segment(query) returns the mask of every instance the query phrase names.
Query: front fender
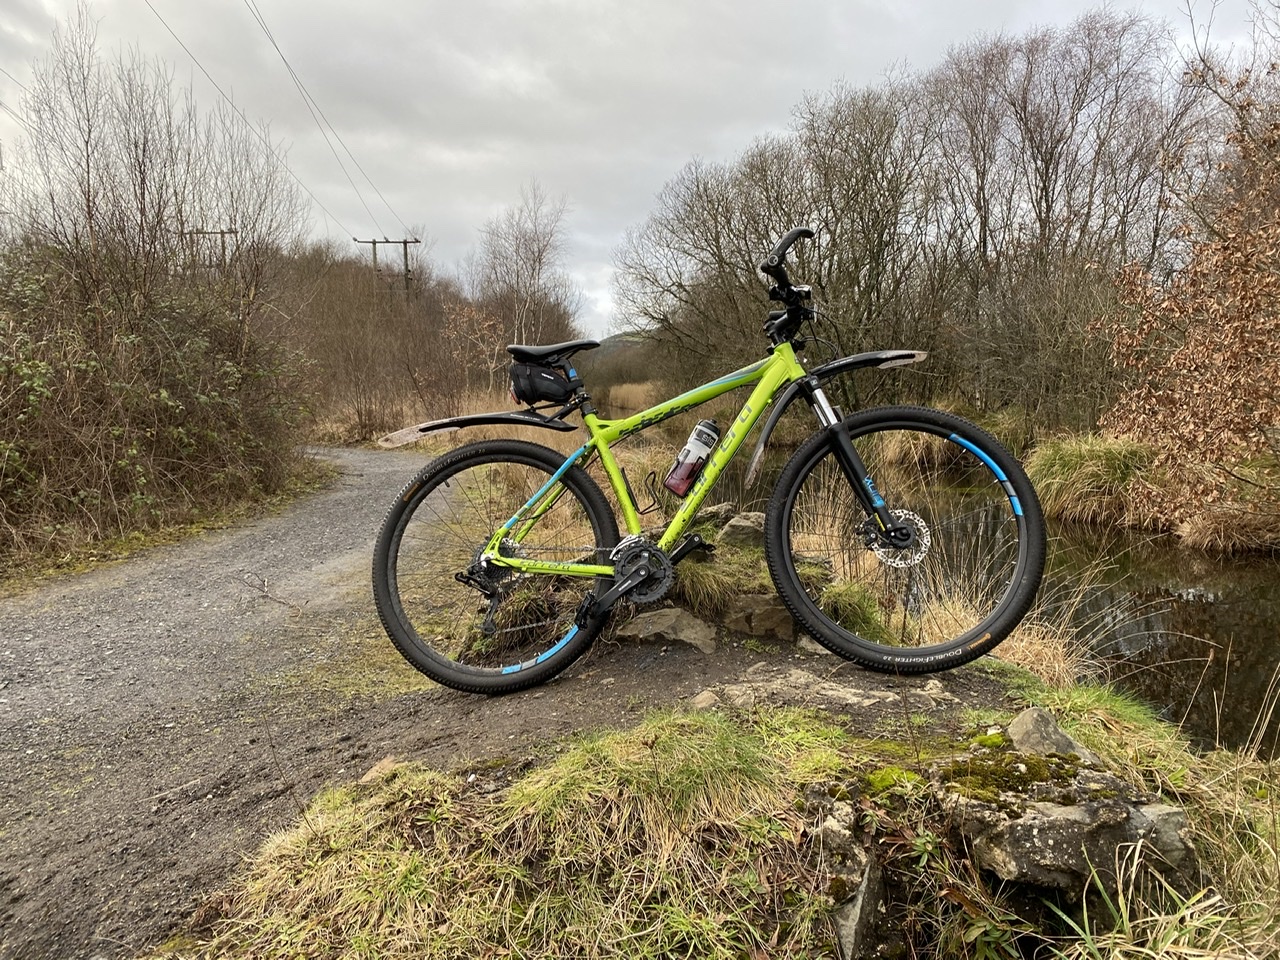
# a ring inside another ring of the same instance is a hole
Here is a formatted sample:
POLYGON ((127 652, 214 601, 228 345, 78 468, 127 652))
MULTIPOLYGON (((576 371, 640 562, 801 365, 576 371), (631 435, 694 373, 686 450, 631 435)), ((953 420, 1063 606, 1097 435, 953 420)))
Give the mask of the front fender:
MULTIPOLYGON (((822 383, 837 375, 863 368, 885 368, 908 365, 922 361, 928 356, 926 351, 888 350, 867 352, 838 359, 809 371, 809 376, 822 383)), ((747 488, 752 487, 757 477, 766 445, 770 435, 784 412, 802 391, 804 380, 791 383, 773 402, 772 409, 763 426, 748 467, 745 482, 747 488)))
POLYGON ((576 430, 576 426, 559 419, 544 416, 531 409, 475 414, 427 422, 401 429, 379 439, 377 443, 380 447, 393 448, 411 443, 431 433, 448 432, 472 426, 499 424, 515 426, 534 426, 564 432, 576 430))

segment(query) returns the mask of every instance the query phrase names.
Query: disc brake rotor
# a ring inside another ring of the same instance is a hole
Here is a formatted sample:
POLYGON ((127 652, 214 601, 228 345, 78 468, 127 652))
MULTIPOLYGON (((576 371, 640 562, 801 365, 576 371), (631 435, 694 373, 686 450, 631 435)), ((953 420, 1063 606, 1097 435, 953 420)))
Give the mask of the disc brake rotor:
POLYGON ((888 511, 898 523, 911 527, 914 532, 914 541, 909 547, 897 548, 884 544, 878 536, 868 546, 884 564, 897 568, 906 568, 918 564, 927 554, 931 544, 931 537, 928 527, 920 516, 913 512, 901 508, 888 511))

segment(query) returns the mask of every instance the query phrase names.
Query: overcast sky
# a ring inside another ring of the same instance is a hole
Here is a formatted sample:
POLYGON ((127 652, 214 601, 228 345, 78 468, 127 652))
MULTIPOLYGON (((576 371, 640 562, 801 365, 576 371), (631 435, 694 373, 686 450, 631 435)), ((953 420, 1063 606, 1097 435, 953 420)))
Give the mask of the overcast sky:
MULTIPOLYGON (((593 336, 608 332, 612 252, 627 229, 643 220, 664 183, 692 158, 731 160, 757 135, 786 128, 791 108, 808 92, 826 91, 834 82, 873 83, 895 66, 928 69, 954 44, 983 33, 1021 33, 1034 26, 1066 24, 1098 4, 1084 0, 701 0, 393 0, 376 4, 327 0, 256 0, 257 8, 296 73, 387 201, 385 205, 344 155, 372 216, 342 172, 246 0, 97 0, 92 6, 103 50, 130 43, 171 63, 208 104, 218 97, 177 40, 251 117, 268 121, 274 138, 288 143, 288 164, 329 213, 315 206, 311 232, 340 239, 405 236, 404 222, 432 245, 432 259, 447 270, 473 248, 484 220, 519 200, 521 187, 535 178, 549 194, 568 198, 569 270, 585 293, 583 323, 593 336)), ((32 60, 46 52, 55 22, 74 10, 74 0, 5 0, 0 25, 0 70, 0 104, 19 111, 32 60)), ((1188 35, 1182 0, 1144 0, 1113 6, 1146 11, 1188 35)), ((1219 37, 1241 32, 1246 0, 1223 0, 1217 15, 1219 37)), ((0 143, 11 144, 21 129, 0 109, 0 143)))

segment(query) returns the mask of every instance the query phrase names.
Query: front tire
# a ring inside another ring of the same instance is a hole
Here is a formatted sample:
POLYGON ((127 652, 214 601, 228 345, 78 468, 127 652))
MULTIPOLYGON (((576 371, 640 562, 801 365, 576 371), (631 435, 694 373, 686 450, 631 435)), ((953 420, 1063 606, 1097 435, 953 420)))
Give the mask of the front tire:
POLYGON ((844 421, 872 480, 892 514, 917 534, 909 547, 897 549, 884 545, 841 468, 831 436, 825 431, 812 437, 795 453, 782 472, 767 509, 765 552, 773 582, 794 617, 812 637, 834 652, 865 667, 885 672, 920 673, 949 669, 979 657, 1004 640, 1030 608, 1041 580, 1045 554, 1044 526, 1038 500, 1021 466, 998 442, 972 423, 945 412, 913 407, 888 407, 859 412, 844 421))
POLYGON ((576 465, 551 482, 564 463, 564 455, 525 441, 497 440, 464 445, 432 462, 405 486, 388 512, 375 548, 373 576, 374 600, 385 629, 399 651, 416 668, 441 684, 466 692, 505 693, 540 684, 563 670, 584 652, 606 622, 607 615, 574 624, 582 599, 594 591, 598 597, 613 582, 611 577, 586 578, 526 573, 478 561, 490 538, 542 491, 536 508, 514 527, 498 551, 503 555, 551 561, 605 564, 619 537, 615 517, 598 485, 576 465))

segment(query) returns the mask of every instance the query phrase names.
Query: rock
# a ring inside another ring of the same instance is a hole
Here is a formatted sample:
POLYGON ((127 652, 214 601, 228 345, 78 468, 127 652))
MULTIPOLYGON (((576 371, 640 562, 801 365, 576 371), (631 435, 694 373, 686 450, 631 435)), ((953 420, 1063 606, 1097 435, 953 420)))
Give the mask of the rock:
POLYGON ((709 506, 702 506, 697 515, 698 519, 712 522, 716 527, 722 527, 736 514, 736 506, 728 501, 709 506))
POLYGON ((725 524, 716 540, 720 545, 745 547, 762 547, 764 542, 764 530, 765 514, 758 512, 744 512, 734 517, 725 524))
MULTIPOLYGON (((1007 881, 1063 890, 1076 897, 1089 884, 1093 870, 1109 884, 1115 883, 1117 849, 1142 842, 1159 853, 1168 864, 1181 867, 1192 852, 1181 836, 1186 820, 1180 809, 1156 803, 1110 773, 1078 767, 1063 760, 1047 762, 1040 756, 1016 753, 971 758, 979 779, 998 780, 991 772, 1000 764, 1007 772, 1006 785, 993 797, 980 787, 953 782, 942 790, 958 832, 969 841, 975 863, 1007 881)), ((962 780, 967 761, 954 762, 942 778, 962 780)))
POLYGON ((795 669, 784 670, 767 664, 758 664, 747 670, 744 682, 726 687, 725 696, 736 706, 750 706, 762 701, 776 703, 804 705, 820 704, 826 706, 836 705, 849 708, 866 707, 898 701, 898 695, 887 691, 858 689, 845 682, 829 681, 805 670, 795 669))
POLYGON ((1022 753, 1033 753, 1045 756, 1055 753, 1065 756, 1074 754, 1084 761, 1096 766, 1102 766, 1099 758, 1061 730, 1050 713, 1038 707, 1030 707, 1021 712, 1009 725, 1007 733, 1014 748, 1022 753))
POLYGON ((813 639, 803 632, 799 632, 797 636, 796 642, 798 649, 807 654, 815 655, 836 656, 832 652, 813 639))
POLYGON ((866 862, 861 882, 852 898, 836 908, 834 919, 841 957, 845 960, 860 960, 877 956, 880 939, 871 935, 878 915, 883 910, 884 890, 880 868, 874 857, 869 857, 866 862))
POLYGON ((704 690, 690 700, 689 705, 693 710, 703 711, 711 709, 721 704, 721 699, 713 690, 704 690))
POLYGON ((858 825, 858 809, 848 801, 822 799, 821 804, 829 809, 816 832, 821 851, 823 868, 831 878, 829 890, 836 907, 833 916, 841 957, 850 960, 875 957, 880 938, 872 936, 872 928, 883 910, 884 890, 878 860, 866 849, 864 836, 858 825))
POLYGON ((709 655, 716 651, 715 628, 679 607, 642 612, 617 630, 617 635, 622 638, 686 643, 709 655))
POLYGON ((747 684, 734 684, 724 687, 724 693, 729 703, 738 708, 748 709, 754 706, 756 702, 756 694, 752 686, 747 684))
POLYGON ((359 782, 363 784, 371 783, 377 781, 396 766, 400 763, 394 756, 388 755, 375 764, 359 778, 359 782))
POLYGON ((785 605, 776 594, 743 594, 734 601, 733 608, 724 618, 724 626, 732 632, 768 640, 793 641, 795 637, 796 625, 785 605))
POLYGON ((1137 811, 1151 822, 1149 837, 1151 844, 1170 865, 1181 866, 1193 850, 1182 835, 1187 825, 1186 814, 1183 809, 1165 804, 1154 803, 1137 806, 1137 811))
POLYGON ((936 678, 931 678, 925 684, 921 692, 925 693, 936 703, 948 702, 953 703, 959 702, 959 698, 947 692, 942 682, 936 678))

